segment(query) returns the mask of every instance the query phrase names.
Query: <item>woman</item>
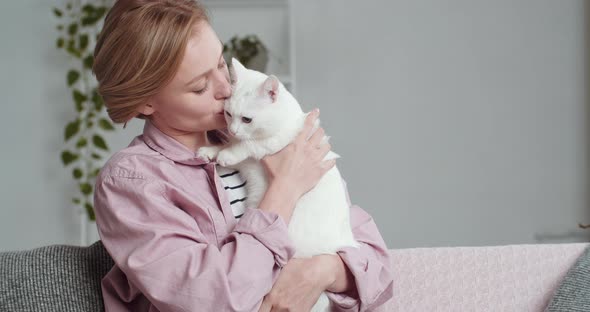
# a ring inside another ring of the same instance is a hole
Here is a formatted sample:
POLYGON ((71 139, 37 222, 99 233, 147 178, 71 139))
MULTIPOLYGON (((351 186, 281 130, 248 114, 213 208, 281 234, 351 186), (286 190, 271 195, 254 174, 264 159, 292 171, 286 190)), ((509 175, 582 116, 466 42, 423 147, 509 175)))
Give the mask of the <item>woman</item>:
POLYGON ((103 167, 96 181, 94 200, 99 236, 116 264, 101 282, 106 311, 305 311, 310 309, 323 291, 327 291, 334 310, 364 310, 376 307, 392 296, 392 286, 387 249, 371 217, 357 206, 351 206, 351 220, 355 238, 363 244, 360 249, 347 248, 334 255, 321 255, 306 259, 292 258, 295 249, 288 237, 287 226, 296 201, 316 184, 323 174, 333 166, 335 162, 322 160, 331 147, 321 143, 323 129, 319 129, 310 137, 313 123, 319 114, 317 110, 308 117, 305 127, 295 141, 281 151, 262 160, 271 183, 258 209, 245 208, 242 215, 235 215, 214 162, 207 161, 196 156, 198 147, 223 142, 223 101, 231 95, 228 70, 222 55, 222 44, 209 24, 205 11, 198 3, 190 0, 118 0, 108 13, 94 52, 94 72, 110 118, 116 123, 125 123, 135 117, 145 119, 143 134, 136 137, 128 147, 114 154, 103 167))

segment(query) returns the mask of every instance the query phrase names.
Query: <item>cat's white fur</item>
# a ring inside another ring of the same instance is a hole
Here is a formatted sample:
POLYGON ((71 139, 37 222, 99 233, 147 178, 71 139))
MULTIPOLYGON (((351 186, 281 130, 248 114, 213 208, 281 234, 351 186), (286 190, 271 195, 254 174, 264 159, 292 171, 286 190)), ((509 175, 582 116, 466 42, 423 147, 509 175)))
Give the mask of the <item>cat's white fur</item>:
MULTIPOLYGON (((232 97, 226 101, 224 106, 228 128, 232 137, 229 144, 221 147, 213 146, 200 148, 197 154, 201 157, 216 160, 220 165, 238 169, 246 182, 248 196, 245 207, 256 208, 267 189, 267 181, 264 170, 259 160, 267 155, 276 153, 291 142, 298 134, 303 127, 306 115, 296 100, 275 76, 270 76, 246 68, 234 58, 230 67, 230 74, 232 78, 232 97)), ((320 180, 315 187, 300 198, 292 214, 288 229, 296 250, 295 257, 308 257, 320 254, 334 254, 343 247, 359 247, 358 242, 354 239, 350 224, 349 206, 341 175, 335 165, 320 180)), ((327 307, 327 298, 323 295, 311 311, 321 311, 327 307)), ((330 152, 324 160, 339 158, 337 154, 330 152)))

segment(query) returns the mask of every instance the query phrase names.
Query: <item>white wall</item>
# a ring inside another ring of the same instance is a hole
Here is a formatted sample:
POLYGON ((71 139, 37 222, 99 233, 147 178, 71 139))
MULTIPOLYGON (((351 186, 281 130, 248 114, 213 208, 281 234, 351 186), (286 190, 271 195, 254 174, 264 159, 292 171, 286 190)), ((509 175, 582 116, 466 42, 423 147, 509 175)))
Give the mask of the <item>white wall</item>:
MULTIPOLYGON (((323 126, 332 137, 333 148, 343 156, 338 164, 349 185, 352 200, 373 215, 390 248, 433 246, 484 245, 545 242, 568 242, 588 240, 589 235, 575 226, 579 222, 590 223, 588 192, 587 70, 586 23, 583 1, 520 0, 382 1, 295 0, 297 43, 297 86, 299 100, 306 108, 321 107, 323 126)), ((24 249, 57 243, 79 244, 78 214, 69 202, 76 191, 70 171, 63 168, 59 156, 63 143, 63 126, 75 116, 64 80, 68 62, 62 51, 55 49, 56 30, 51 8, 58 1, 26 0, 0 2, 0 99, 5 110, 0 132, 3 145, 0 172, 0 250, 24 249)), ((113 150, 124 148, 143 126, 137 122, 107 139, 113 150)))
POLYGON ((345 157, 339 163, 351 189, 352 199, 374 215, 389 245, 395 247, 557 242, 588 240, 588 234, 576 229, 577 222, 590 223, 588 202, 587 105, 585 67, 588 55, 583 1, 510 1, 457 0, 451 1, 303 1, 298 7, 298 14, 307 20, 298 24, 298 87, 300 100, 310 106, 321 105, 327 131, 333 134, 334 148, 345 157))

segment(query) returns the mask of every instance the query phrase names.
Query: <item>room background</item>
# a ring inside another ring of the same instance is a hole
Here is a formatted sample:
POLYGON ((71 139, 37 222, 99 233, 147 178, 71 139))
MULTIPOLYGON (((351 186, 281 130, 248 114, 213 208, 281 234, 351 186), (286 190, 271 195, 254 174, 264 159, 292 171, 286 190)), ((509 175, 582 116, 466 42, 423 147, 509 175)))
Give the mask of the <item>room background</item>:
MULTIPOLYGON (((386 1, 294 0, 294 13, 297 98, 306 110, 320 106, 323 127, 330 136, 334 150, 343 156, 337 163, 347 183, 352 201, 368 211, 374 218, 389 248, 576 242, 590 240, 590 231, 579 229, 577 223, 590 223, 588 180, 588 99, 589 6, 582 0, 559 1, 543 0, 460 0, 386 1)), ((69 61, 63 52, 55 49, 56 21, 50 9, 62 1, 24 0, 0 2, 0 99, 3 109, 0 138, 3 145, 0 166, 0 250, 21 250, 52 244, 79 244, 80 216, 70 199, 77 191, 69 170, 63 167, 59 156, 63 147, 63 126, 76 115, 64 80, 69 61)), ((143 129, 142 121, 134 121, 125 129, 117 125, 117 131, 105 137, 112 151, 124 148, 143 129)), ((239 28, 242 21, 236 19, 234 27, 239 28)))

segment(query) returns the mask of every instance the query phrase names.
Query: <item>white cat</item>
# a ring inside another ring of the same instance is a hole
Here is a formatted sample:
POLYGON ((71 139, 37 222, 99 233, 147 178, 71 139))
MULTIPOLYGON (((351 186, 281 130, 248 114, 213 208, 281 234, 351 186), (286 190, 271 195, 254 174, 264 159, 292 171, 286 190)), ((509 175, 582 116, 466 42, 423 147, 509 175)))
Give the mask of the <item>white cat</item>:
MULTIPOLYGON (((291 142, 298 134, 303 127, 307 114, 303 112, 299 104, 274 75, 269 76, 246 68, 233 58, 229 73, 232 78, 232 97, 226 101, 224 106, 226 120, 231 137, 229 145, 221 146, 201 147, 198 152, 199 157, 216 160, 220 165, 238 169, 247 183, 248 198, 245 207, 257 207, 267 188, 267 181, 264 170, 259 160, 267 155, 276 153, 291 142)), ((358 242, 354 239, 350 224, 349 208, 343 183, 338 169, 334 166, 320 180, 315 187, 300 198, 292 214, 288 229, 296 250, 295 257, 308 257, 320 254, 334 254, 343 247, 359 247, 358 242)), ((311 311, 324 311, 327 307, 327 297, 323 295, 311 311)), ((324 160, 339 158, 337 154, 330 151, 324 160)))

